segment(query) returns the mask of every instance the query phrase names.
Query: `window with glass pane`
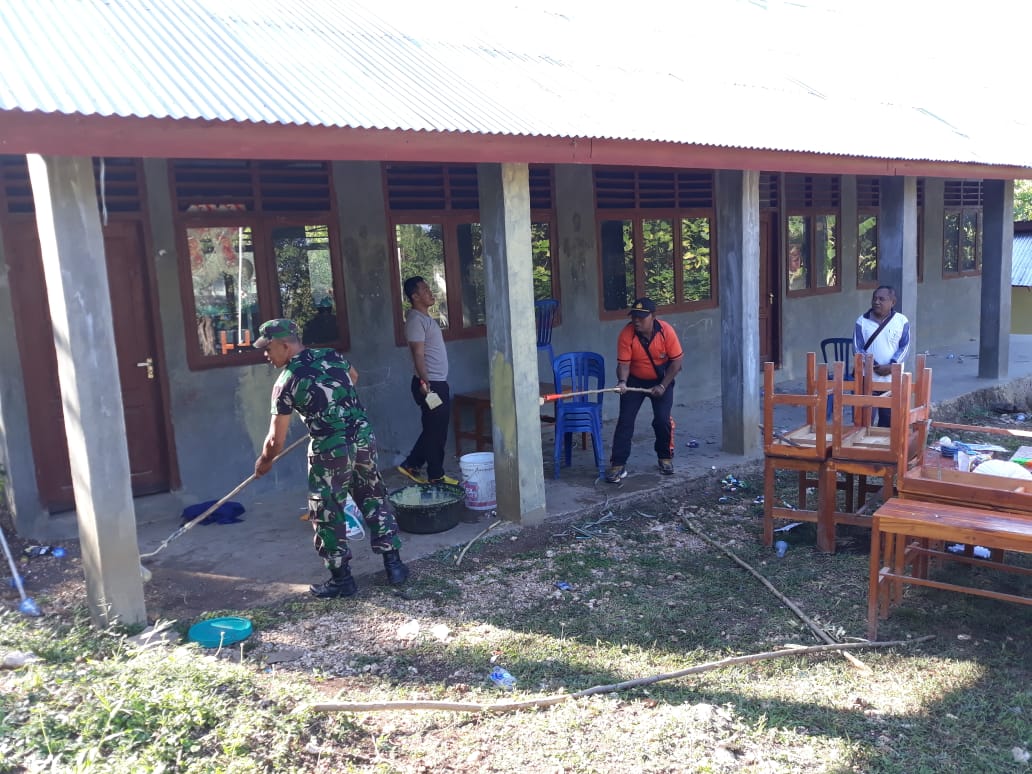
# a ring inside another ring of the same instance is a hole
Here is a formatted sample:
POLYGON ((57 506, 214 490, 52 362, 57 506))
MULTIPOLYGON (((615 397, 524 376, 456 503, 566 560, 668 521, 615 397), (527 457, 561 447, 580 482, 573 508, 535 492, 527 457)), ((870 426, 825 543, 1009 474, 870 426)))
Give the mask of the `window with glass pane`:
POLYGON ((683 276, 684 300, 689 302, 712 299, 712 274, 710 244, 710 218, 682 218, 681 224, 682 270, 683 276))
POLYGON ((674 269, 674 221, 666 219, 643 219, 642 224, 642 248, 645 277, 645 295, 659 306, 676 304, 674 269))
POLYGON ((836 215, 815 215, 815 232, 814 236, 815 250, 815 283, 818 288, 832 288, 837 286, 839 281, 838 274, 839 260, 837 248, 836 229, 837 219, 836 215))
POLYGON ((604 309, 609 310, 619 310, 629 308, 635 299, 634 253, 633 222, 629 220, 608 220, 602 222, 600 232, 603 278, 604 309))
POLYGON ((980 234, 978 212, 966 210, 962 214, 960 228, 961 241, 960 250, 960 271, 965 272, 974 272, 980 268, 980 257, 979 252, 980 234))
POLYGON ((878 279, 878 215, 860 213, 858 225, 858 249, 857 282, 859 286, 876 284, 878 279))
POLYGON ((199 348, 204 355, 228 355, 250 347, 261 323, 251 226, 238 224, 187 228, 187 235, 199 348))
MULTIPOLYGON (((446 269, 444 257, 444 238, 442 226, 438 224, 396 224, 395 235, 399 266, 399 275, 402 283, 410 276, 422 276, 434 293, 436 301, 429 314, 436 318, 442 327, 448 329, 447 286, 446 269)), ((411 307, 402 291, 403 311, 411 307)))
POLYGON ((789 215, 788 220, 788 236, 786 262, 786 276, 789 291, 805 290, 811 287, 810 278, 810 238, 812 222, 810 216, 796 215, 789 215))
POLYGON ((328 228, 325 224, 311 225, 280 225, 271 230, 273 252, 276 264, 282 316, 294 320, 302 330, 302 341, 307 344, 322 344, 337 341, 339 335, 330 252, 328 228))
POLYGON ((533 275, 535 300, 554 298, 552 275, 551 222, 536 222, 531 224, 533 275))
POLYGON ((943 273, 955 273, 959 271, 960 233, 960 214, 955 212, 945 212, 944 217, 944 240, 943 273))
POLYGON ((457 245, 461 280, 462 324, 465 329, 486 324, 486 282, 484 266, 482 230, 480 223, 463 223, 456 226, 457 245))

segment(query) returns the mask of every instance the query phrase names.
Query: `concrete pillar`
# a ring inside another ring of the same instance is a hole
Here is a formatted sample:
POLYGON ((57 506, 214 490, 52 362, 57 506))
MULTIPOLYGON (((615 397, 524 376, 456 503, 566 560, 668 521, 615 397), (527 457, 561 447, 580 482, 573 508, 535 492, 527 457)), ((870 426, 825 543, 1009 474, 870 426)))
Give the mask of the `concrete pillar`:
POLYGON ((716 172, 717 211, 716 215, 717 253, 721 318, 722 451, 746 456, 759 448, 760 396, 758 311, 760 266, 759 243, 759 173, 755 171, 737 171, 725 170, 716 172))
POLYGON ((917 194, 916 177, 885 176, 880 179, 880 203, 878 272, 879 284, 890 285, 897 290, 897 310, 905 314, 911 322, 911 355, 917 351, 918 332, 916 328, 918 287, 917 282, 917 194))
MULTIPOLYGON (((595 351, 615 355, 615 337, 600 325, 599 297, 597 292, 583 292, 600 286, 597 231, 595 218, 593 168, 587 165, 556 165, 555 171, 556 209, 556 229, 560 239, 558 251, 559 287, 562 293, 561 308, 561 326, 553 331, 553 343, 556 354, 571 351, 595 351)), ((550 369, 541 373, 541 381, 551 382, 553 378, 550 369)), ((607 372, 607 380, 612 378, 616 366, 607 372)), ((541 359, 543 370, 548 356, 541 359)), ((615 400, 609 406, 617 405, 615 400)))
POLYGON ((498 513, 504 519, 530 524, 542 523, 546 514, 538 389, 538 378, 532 266, 528 166, 524 164, 479 164, 478 169, 481 219, 483 234, 487 306, 487 336, 492 413, 494 459, 498 513))
POLYGON ((104 248, 91 158, 27 156, 55 341, 88 602, 94 624, 104 626, 116 621, 126 624, 146 623, 123 407, 104 248))
POLYGON ((983 215, 979 373, 980 378, 999 379, 1007 377, 1009 369, 1009 340, 1011 317, 1011 276, 1013 241, 1013 180, 984 180, 983 185, 983 215))

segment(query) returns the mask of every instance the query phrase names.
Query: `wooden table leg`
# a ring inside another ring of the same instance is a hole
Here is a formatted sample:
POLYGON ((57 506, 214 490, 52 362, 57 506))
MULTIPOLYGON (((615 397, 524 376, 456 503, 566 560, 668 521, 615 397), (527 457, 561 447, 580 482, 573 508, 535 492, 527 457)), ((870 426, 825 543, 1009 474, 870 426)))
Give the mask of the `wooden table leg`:
POLYGON ((835 509, 837 489, 836 484, 837 475, 833 466, 826 463, 821 465, 818 474, 818 484, 817 505, 818 515, 817 538, 817 550, 826 553, 834 553, 836 548, 835 541, 835 509))
POLYGON ((868 639, 876 640, 878 624, 880 595, 881 543, 881 534, 879 530, 878 520, 876 516, 872 525, 871 538, 871 546, 869 566, 868 620, 868 639))

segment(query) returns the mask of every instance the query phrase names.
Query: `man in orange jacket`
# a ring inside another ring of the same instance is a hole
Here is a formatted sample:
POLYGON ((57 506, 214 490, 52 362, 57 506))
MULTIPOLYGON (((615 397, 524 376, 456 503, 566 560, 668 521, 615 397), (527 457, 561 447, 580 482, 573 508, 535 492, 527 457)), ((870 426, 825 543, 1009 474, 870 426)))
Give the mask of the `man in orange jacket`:
POLYGON ((654 416, 652 424, 656 438, 655 447, 660 473, 671 476, 674 471, 672 460, 674 450, 672 410, 674 380, 682 365, 683 351, 676 333, 671 325, 655 317, 656 304, 648 298, 640 298, 634 302, 629 312, 632 319, 619 333, 617 351, 617 390, 620 394, 620 411, 613 442, 610 464, 605 477, 609 483, 617 483, 626 476, 626 462, 629 456, 636 417, 645 398, 650 398, 654 416), (627 392, 626 387, 647 388, 649 392, 627 392))

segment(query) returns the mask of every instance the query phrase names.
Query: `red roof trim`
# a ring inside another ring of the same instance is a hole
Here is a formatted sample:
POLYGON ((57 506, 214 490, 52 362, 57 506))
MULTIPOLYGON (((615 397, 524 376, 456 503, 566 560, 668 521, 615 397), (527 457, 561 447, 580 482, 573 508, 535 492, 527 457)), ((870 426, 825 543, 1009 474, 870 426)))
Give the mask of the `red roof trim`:
POLYGON ((1004 179, 1030 178, 1029 168, 948 162, 881 159, 797 152, 694 145, 642 141, 403 131, 108 116, 91 116, 15 111, 0 112, 0 154, 36 153, 65 156, 110 156, 152 158, 203 158, 292 159, 498 163, 588 164, 673 167, 703 169, 742 169, 810 173, 1004 179))

